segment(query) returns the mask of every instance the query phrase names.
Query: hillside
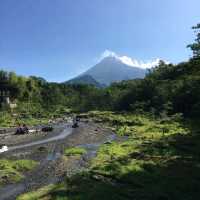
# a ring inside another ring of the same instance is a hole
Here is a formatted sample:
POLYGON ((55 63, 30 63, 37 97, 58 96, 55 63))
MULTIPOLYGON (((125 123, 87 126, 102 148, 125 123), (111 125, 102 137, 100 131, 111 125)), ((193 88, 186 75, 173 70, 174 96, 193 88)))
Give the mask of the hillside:
POLYGON ((80 76, 79 76, 66 82, 66 84, 76 85, 77 84, 81 84, 92 85, 98 88, 101 88, 105 86, 102 84, 101 84, 95 80, 92 76, 88 75, 82 75, 80 76))
POLYGON ((109 56, 100 61, 100 62, 85 72, 79 77, 84 76, 86 76, 84 75, 90 76, 94 79, 101 84, 106 85, 110 85, 111 83, 118 82, 125 80, 135 79, 140 78, 144 78, 147 71, 144 69, 139 68, 130 66, 124 63, 120 60, 115 57, 109 56))

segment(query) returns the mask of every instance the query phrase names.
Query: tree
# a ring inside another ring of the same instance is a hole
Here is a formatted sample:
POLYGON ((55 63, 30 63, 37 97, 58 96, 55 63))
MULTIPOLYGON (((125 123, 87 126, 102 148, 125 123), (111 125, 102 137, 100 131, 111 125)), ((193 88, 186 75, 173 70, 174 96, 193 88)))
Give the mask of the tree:
POLYGON ((187 46, 189 48, 193 51, 193 57, 196 58, 200 58, 200 23, 199 23, 195 26, 191 28, 195 31, 196 35, 196 38, 194 43, 187 46))

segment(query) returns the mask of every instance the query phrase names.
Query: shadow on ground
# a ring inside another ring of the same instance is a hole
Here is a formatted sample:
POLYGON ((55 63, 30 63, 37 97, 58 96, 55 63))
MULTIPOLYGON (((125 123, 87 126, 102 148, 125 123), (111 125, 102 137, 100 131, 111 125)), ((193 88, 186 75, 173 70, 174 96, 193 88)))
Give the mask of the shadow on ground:
MULTIPOLYGON (((175 200, 179 199, 184 200, 192 200, 199 199, 200 183, 200 134, 198 129, 189 127, 190 133, 186 135, 180 134, 164 137, 162 139, 155 141, 152 140, 144 141, 139 145, 139 149, 128 152, 126 155, 118 156, 113 155, 106 159, 99 165, 94 166, 87 172, 73 176, 73 177, 66 179, 66 181, 38 199, 73 200, 128 200, 132 199, 141 200, 175 200)), ((132 145, 132 142, 124 144, 127 145, 132 145)))

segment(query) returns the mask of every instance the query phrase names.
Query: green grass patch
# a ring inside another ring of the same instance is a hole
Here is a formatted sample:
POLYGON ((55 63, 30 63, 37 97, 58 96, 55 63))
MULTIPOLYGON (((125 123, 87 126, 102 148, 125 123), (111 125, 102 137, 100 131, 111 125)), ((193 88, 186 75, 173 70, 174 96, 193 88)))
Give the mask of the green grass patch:
POLYGON ((64 154, 64 155, 69 156, 80 156, 86 153, 87 152, 84 148, 76 147, 72 147, 74 148, 69 148, 65 149, 64 154))
POLYGON ((10 126, 11 125, 15 124, 14 123, 14 120, 9 113, 5 112, 0 112, 0 127, 5 127, 5 128, 10 126))
POLYGON ((169 117, 165 119, 161 118, 159 119, 155 119, 152 117, 148 115, 142 115, 127 113, 102 112, 97 111, 93 111, 88 113, 87 112, 88 117, 91 117, 94 121, 103 123, 113 130, 119 135, 121 136, 146 137, 150 138, 159 139, 165 136, 173 135, 179 133, 184 134, 186 134, 190 131, 184 127, 180 122, 179 118, 175 116, 169 117))
MULTIPOLYGON (((58 194, 58 193, 63 191, 65 190, 65 186, 64 184, 60 184, 56 185, 51 184, 36 191, 25 194, 20 195, 17 199, 18 200, 44 200, 53 199, 52 194, 55 192, 58 194)), ((56 200, 68 200, 68 198, 67 197, 63 198, 57 196, 57 197, 53 198, 56 200)))
POLYGON ((0 185, 3 185, 8 183, 12 183, 20 181, 24 177, 23 173, 29 170, 31 170, 36 167, 38 163, 32 160, 19 160, 13 161, 15 160, 9 160, 4 159, 0 160, 0 185))
POLYGON ((56 107, 58 108, 51 111, 48 111, 44 109, 40 108, 42 109, 31 110, 27 103, 20 103, 20 104, 15 111, 15 114, 13 114, 9 111, 0 111, 0 127, 4 128, 11 127, 16 127, 18 123, 23 124, 25 124, 29 126, 32 126, 44 124, 48 124, 48 121, 51 119, 60 118, 67 115, 71 113, 71 110, 67 108, 63 107, 56 107))
POLYGON ((33 117, 29 115, 21 117, 22 116, 16 116, 14 117, 10 115, 12 114, 6 113, 1 113, 0 111, 0 127, 4 128, 11 127, 16 127, 18 123, 23 124, 25 124, 29 126, 34 126, 40 124, 47 124, 49 120, 48 116, 47 118, 39 118, 33 117))

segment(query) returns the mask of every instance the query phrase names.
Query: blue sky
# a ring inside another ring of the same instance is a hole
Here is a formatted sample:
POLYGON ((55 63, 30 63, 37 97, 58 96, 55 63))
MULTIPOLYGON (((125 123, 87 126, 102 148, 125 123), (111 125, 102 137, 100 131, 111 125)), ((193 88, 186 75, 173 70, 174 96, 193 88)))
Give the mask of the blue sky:
POLYGON ((200 0, 0 0, 0 68, 15 71, 19 74, 24 75, 32 75, 41 76, 50 81, 64 81, 82 72, 95 64, 106 49, 114 52, 118 55, 125 55, 134 59, 145 61, 153 60, 159 58, 175 63, 187 60, 192 53, 185 46, 194 40, 194 34, 190 27, 200 22, 200 0))

